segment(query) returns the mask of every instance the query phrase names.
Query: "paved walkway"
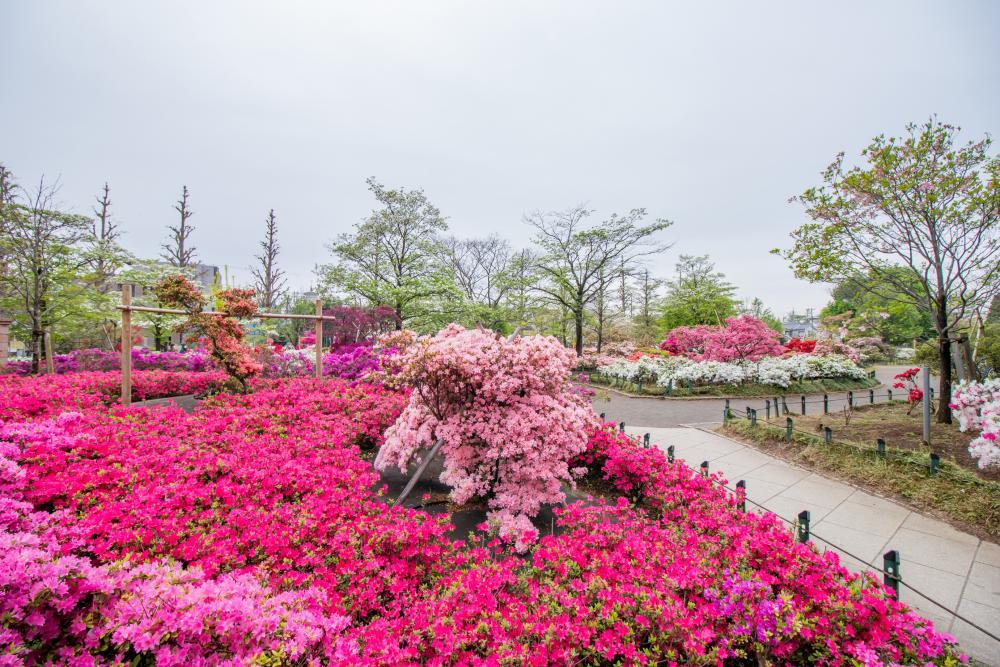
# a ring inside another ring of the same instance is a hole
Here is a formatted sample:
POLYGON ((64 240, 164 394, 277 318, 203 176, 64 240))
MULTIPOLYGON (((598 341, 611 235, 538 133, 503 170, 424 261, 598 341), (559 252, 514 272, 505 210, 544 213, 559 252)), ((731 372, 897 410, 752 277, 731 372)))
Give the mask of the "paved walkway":
MULTIPOLYGON (((709 398, 705 399, 671 399, 656 397, 637 398, 600 390, 591 402, 595 411, 606 414, 608 419, 629 424, 641 424, 648 427, 673 427, 692 423, 720 421, 725 403, 724 399, 709 398)), ((876 377, 884 386, 875 390, 877 403, 885 400, 886 388, 892 386, 894 375, 908 367, 902 366, 881 366, 876 369, 876 377)), ((761 415, 765 414, 765 397, 731 398, 732 409, 742 411, 748 406, 759 410, 761 415)), ((847 402, 848 392, 829 393, 831 411, 840 411, 847 402)), ((786 397, 789 410, 795 414, 800 410, 799 395, 790 394, 786 397)), ((857 404, 866 404, 868 400, 868 390, 859 390, 854 392, 857 404)), ((811 403, 806 406, 809 413, 821 411, 823 405, 811 403)), ((899 390, 893 390, 901 399, 905 395, 899 390)), ((810 400, 816 400, 823 395, 813 395, 810 400)))
MULTIPOLYGON (((846 568, 856 571, 871 569, 881 571, 883 553, 893 548, 901 554, 901 579, 1000 637, 1000 546, 959 531, 942 522, 924 516, 898 504, 784 462, 744 444, 696 427, 661 428, 626 425, 626 431, 633 434, 650 433, 652 441, 664 449, 673 444, 676 456, 694 467, 708 459, 711 471, 723 471, 731 486, 741 479, 745 479, 748 499, 787 519, 794 519, 803 509, 811 512, 812 533, 836 545, 846 568), (858 556, 860 560, 844 554, 842 549, 858 556)), ((954 634, 965 652, 989 665, 1000 665, 1000 644, 902 586, 900 599, 915 608, 940 630, 954 634)), ((813 540, 818 548, 827 548, 822 541, 813 540)), ((619 416, 608 412, 608 420, 619 416)))

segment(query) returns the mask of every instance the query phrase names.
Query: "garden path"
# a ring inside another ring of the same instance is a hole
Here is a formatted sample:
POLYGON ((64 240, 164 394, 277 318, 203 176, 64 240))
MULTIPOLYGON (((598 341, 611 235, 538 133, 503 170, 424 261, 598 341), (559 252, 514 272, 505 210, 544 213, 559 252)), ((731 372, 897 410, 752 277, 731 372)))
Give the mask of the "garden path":
MULTIPOLYGON (((599 413, 605 413, 608 419, 617 422, 624 421, 628 424, 641 424, 647 427, 673 427, 693 423, 721 421, 725 400, 713 398, 702 399, 690 398, 632 397, 615 392, 598 390, 598 394, 591 400, 594 410, 599 413)), ((744 397, 731 399, 733 410, 743 411, 747 407, 758 409, 761 415, 765 414, 765 397, 744 397)), ((906 366, 881 366, 876 368, 876 378, 886 387, 891 387, 894 375, 906 369, 906 366)), ((835 392, 829 394, 830 411, 839 411, 847 404, 848 392, 835 392)), ((798 395, 788 394, 787 401, 790 411, 797 414, 800 409, 798 395)), ((855 400, 861 404, 868 403, 868 390, 855 391, 855 400)), ((885 388, 876 389, 876 402, 884 401, 885 388)), ((809 413, 823 408, 818 403, 811 403, 806 407, 809 413)), ((810 400, 818 398, 814 395, 810 400)))
MULTIPOLYGON (((994 634, 1000 636, 1000 546, 959 531, 945 523, 922 515, 901 505, 771 457, 747 445, 698 427, 710 424, 696 424, 686 427, 650 427, 637 425, 626 424, 626 431, 634 435, 650 433, 652 442, 663 449, 673 444, 676 456, 694 467, 707 460, 711 471, 723 472, 732 487, 740 478, 746 480, 748 511, 769 511, 792 521, 803 509, 811 512, 813 542, 819 549, 834 548, 847 569, 881 571, 883 554, 893 548, 901 554, 900 579, 994 634), (824 544, 816 535, 834 545, 824 544)), ((955 635, 964 651, 988 665, 1000 665, 1000 643, 924 599, 904 586, 899 597, 935 623, 937 628, 955 635)), ((619 416, 609 410, 607 419, 620 421, 619 416)))

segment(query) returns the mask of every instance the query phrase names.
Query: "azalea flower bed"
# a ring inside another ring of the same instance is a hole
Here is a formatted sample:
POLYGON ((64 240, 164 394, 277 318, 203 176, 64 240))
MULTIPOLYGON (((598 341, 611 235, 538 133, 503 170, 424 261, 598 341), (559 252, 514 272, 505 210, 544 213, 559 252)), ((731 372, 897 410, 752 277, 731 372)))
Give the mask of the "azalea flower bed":
MULTIPOLYGON (((109 405, 115 386, 99 373, 0 380, 0 628, 1 664, 224 664, 443 665, 688 664, 951 665, 963 660, 949 639, 895 600, 876 580, 849 574, 834 556, 798 543, 774 516, 741 512, 731 494, 655 449, 644 449, 609 425, 592 428, 586 449, 572 461, 612 490, 608 499, 559 509, 555 533, 541 535, 525 555, 485 532, 458 543, 447 538, 448 522, 383 502, 378 478, 364 452, 382 445, 384 432, 410 401, 406 392, 368 383, 301 379, 256 381, 250 395, 207 398, 196 412, 109 405)), ((146 377, 148 392, 174 389, 165 377, 146 377)))
POLYGON ((714 361, 696 361, 680 356, 661 358, 645 357, 634 361, 622 360, 599 367, 598 372, 606 376, 635 384, 656 385, 666 387, 757 384, 785 388, 795 382, 822 379, 842 379, 863 380, 868 377, 866 371, 846 357, 837 355, 795 354, 784 357, 765 357, 755 362, 737 363, 714 361))

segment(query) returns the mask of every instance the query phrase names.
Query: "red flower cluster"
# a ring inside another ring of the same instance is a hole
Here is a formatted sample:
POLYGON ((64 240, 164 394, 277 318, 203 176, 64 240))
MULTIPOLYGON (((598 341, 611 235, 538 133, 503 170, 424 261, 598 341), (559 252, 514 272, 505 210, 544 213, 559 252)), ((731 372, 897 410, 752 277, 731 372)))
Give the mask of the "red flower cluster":
POLYGON ((920 368, 911 368, 894 376, 895 382, 892 387, 899 389, 905 389, 909 386, 908 398, 908 402, 912 404, 922 401, 924 396, 923 392, 916 384, 916 378, 920 371, 920 368))
POLYGON ((817 344, 817 340, 809 339, 792 338, 785 344, 784 348, 786 352, 795 353, 809 354, 814 352, 817 344))

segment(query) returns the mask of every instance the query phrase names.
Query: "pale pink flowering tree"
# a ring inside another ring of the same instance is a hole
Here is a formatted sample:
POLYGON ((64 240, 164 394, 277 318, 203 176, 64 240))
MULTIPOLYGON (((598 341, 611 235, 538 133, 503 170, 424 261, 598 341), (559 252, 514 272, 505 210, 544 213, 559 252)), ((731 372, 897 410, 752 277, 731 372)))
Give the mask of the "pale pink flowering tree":
POLYGON ((379 470, 394 466, 404 471, 420 450, 440 438, 443 467, 442 481, 452 486, 452 501, 463 504, 477 497, 487 499, 490 519, 499 523, 501 536, 516 538, 520 547, 529 542, 533 528, 530 519, 546 504, 564 501, 562 484, 574 478, 568 461, 586 449, 587 429, 596 426, 597 420, 587 401, 572 391, 571 372, 577 357, 552 337, 529 336, 508 340, 491 331, 469 330, 453 323, 432 337, 423 337, 399 355, 400 372, 396 380, 413 388, 410 401, 394 425, 389 428, 375 464, 379 470))

